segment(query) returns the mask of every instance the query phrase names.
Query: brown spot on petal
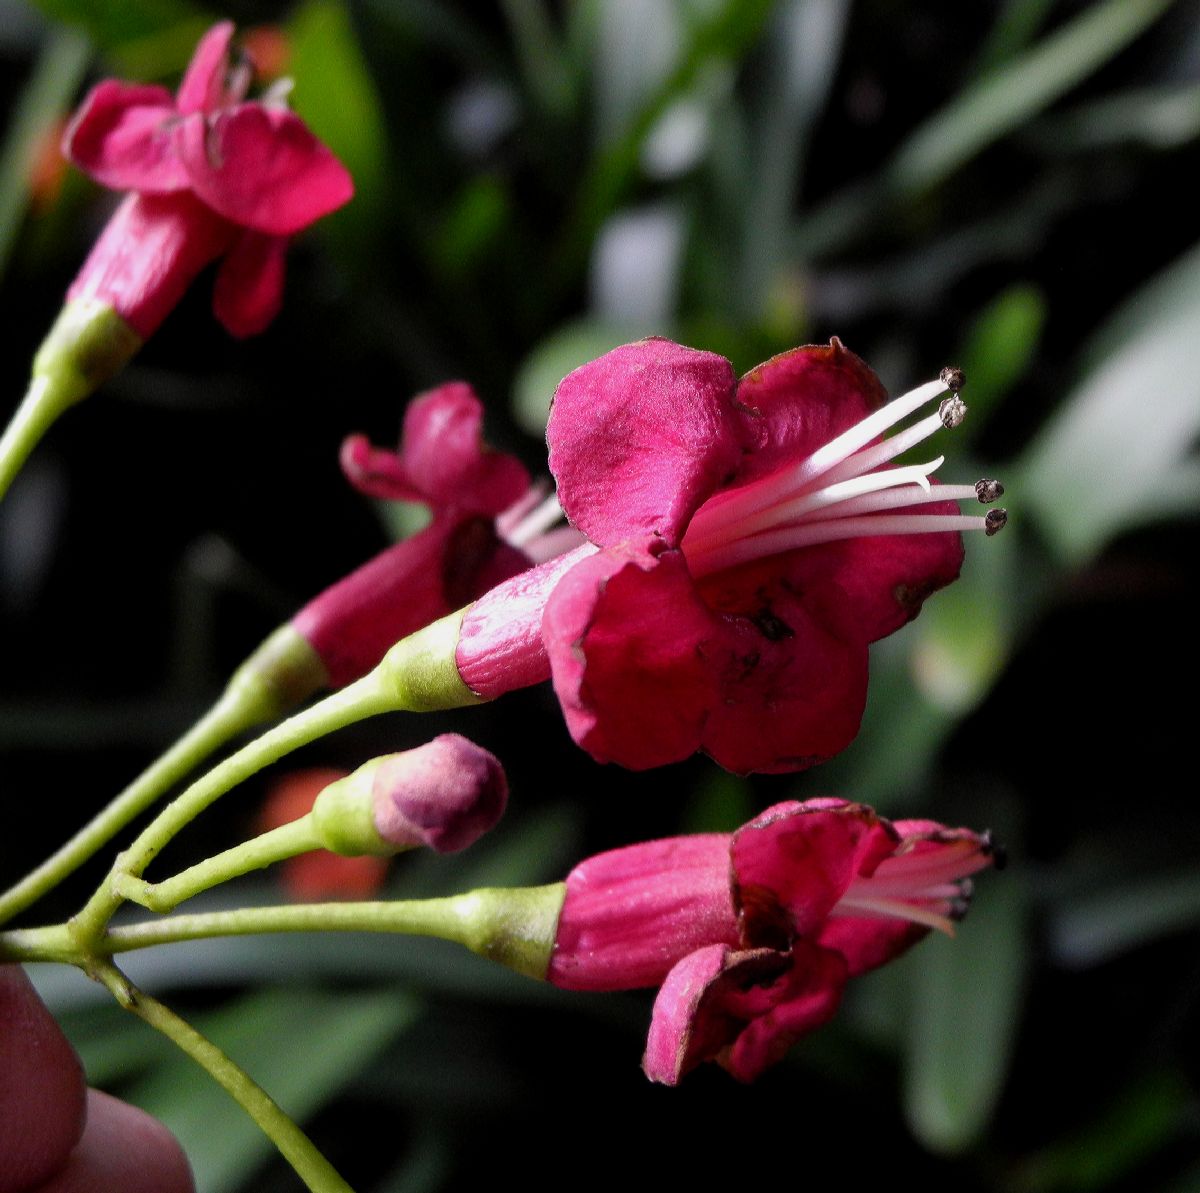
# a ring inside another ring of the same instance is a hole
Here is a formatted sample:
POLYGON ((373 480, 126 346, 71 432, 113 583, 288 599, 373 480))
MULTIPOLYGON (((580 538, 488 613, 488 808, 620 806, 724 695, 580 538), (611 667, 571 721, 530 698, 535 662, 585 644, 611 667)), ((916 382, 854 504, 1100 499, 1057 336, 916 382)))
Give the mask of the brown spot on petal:
POLYGON ((780 904, 774 892, 763 886, 752 884, 740 884, 735 881, 732 888, 741 937, 743 944, 786 951, 791 945, 794 938, 793 924, 786 911, 780 904))
POLYGON ((750 615, 750 619, 764 637, 773 642, 781 641, 795 636, 794 631, 787 623, 773 613, 767 606, 757 613, 750 615))

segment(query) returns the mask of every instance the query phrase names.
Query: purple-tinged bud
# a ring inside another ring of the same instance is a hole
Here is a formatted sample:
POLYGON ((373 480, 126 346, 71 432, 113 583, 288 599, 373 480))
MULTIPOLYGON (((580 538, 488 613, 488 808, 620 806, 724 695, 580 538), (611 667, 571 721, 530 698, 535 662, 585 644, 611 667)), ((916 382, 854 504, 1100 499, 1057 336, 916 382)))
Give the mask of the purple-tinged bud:
POLYGON ((423 845, 441 853, 465 849, 497 823, 507 802, 507 784, 503 768, 495 756, 458 734, 443 734, 423 746, 370 761, 345 778, 329 785, 319 794, 312 808, 312 824, 323 848, 351 857, 366 854, 388 855, 423 845))
POLYGON ((443 734, 421 747, 381 760, 373 782, 374 824, 383 839, 400 848, 424 845, 438 852, 455 852, 467 847, 497 824, 506 806, 508 790, 504 769, 495 756, 459 734, 443 734))

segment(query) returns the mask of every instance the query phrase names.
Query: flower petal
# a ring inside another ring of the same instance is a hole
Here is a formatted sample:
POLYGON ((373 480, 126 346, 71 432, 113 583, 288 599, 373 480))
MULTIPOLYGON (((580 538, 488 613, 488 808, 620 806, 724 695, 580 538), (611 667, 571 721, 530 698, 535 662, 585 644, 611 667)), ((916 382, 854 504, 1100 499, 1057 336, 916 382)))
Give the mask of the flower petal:
MULTIPOLYGON (((861 537, 827 543, 792 553, 787 567, 790 578, 802 589, 815 583, 835 584, 841 593, 842 607, 856 636, 868 644, 888 635, 917 616, 926 598, 958 577, 964 556, 962 535, 956 532, 861 537)), ((954 515, 961 513, 956 502, 944 502, 890 511, 895 514, 954 515)))
POLYGON ((714 619, 699 598, 679 551, 668 551, 656 558, 647 550, 627 545, 602 551, 569 570, 547 602, 542 628, 555 686, 571 734, 597 761, 614 761, 632 769, 646 769, 686 758, 699 747, 705 723, 719 696, 718 677, 705 654, 705 641, 714 631, 714 619))
MULTIPOLYGON (((765 1069, 778 1062, 799 1039, 822 1026, 832 1018, 840 1003, 847 975, 845 963, 839 953, 798 941, 792 951, 792 966, 784 976, 764 991, 750 991, 740 996, 724 995, 730 1012, 748 1015, 749 1022, 720 1062, 736 1079, 746 1082, 756 1079, 765 1069)), ((714 1014, 701 1006, 701 1014, 714 1014)))
POLYGON ((65 132, 62 152, 98 183, 116 190, 135 190, 147 193, 163 193, 183 189, 191 185, 187 172, 176 156, 171 133, 176 116, 172 95, 162 87, 126 84, 116 80, 104 80, 91 90, 65 132))
POLYGON ((353 195, 353 183, 344 166, 292 111, 253 103, 242 103, 203 119, 195 114, 174 126, 175 148, 196 194, 212 208, 234 222, 276 236, 289 236, 346 203, 353 195))
POLYGON ((463 382, 450 382, 417 397, 406 409, 400 454, 406 472, 432 506, 450 506, 494 516, 516 501, 530 486, 528 473, 514 457, 492 450, 484 443, 482 433, 483 407, 471 386, 463 382))
POLYGON ((572 372, 558 385, 547 430, 551 470, 557 481, 560 501, 571 523, 599 545, 611 545, 629 538, 663 537, 670 546, 677 545, 695 509, 734 472, 751 433, 734 402, 734 379, 730 363, 722 357, 655 338, 620 347, 572 372))
POLYGON ((722 696, 704 730, 702 748, 719 764, 738 773, 796 771, 827 759, 847 746, 857 732, 866 699, 868 651, 846 620, 839 589, 819 581, 799 590, 776 558, 706 578, 699 589, 720 628, 707 647, 708 662, 718 673, 722 696))
POLYGON ((727 834, 699 834, 637 844, 596 855, 577 866, 569 875, 547 979, 561 988, 580 990, 620 990, 661 983, 677 960, 708 943, 736 944, 737 928, 729 887, 729 838, 727 834))
POLYGON ((870 918, 838 915, 829 919, 819 933, 816 941, 822 948, 836 952, 844 958, 849 978, 857 976, 875 969, 900 955, 928 934, 929 928, 905 919, 870 918))
POLYGON ((880 862, 894 852, 900 840, 890 825, 866 806, 847 802, 817 801, 779 804, 735 832, 731 848, 734 901, 739 913, 743 943, 749 946, 789 947, 795 937, 816 936, 831 911, 856 877, 873 872, 880 862))
POLYGON ((223 100, 229 48, 235 27, 232 21, 223 21, 209 29, 197 46, 178 90, 175 102, 180 114, 202 113, 215 111, 223 100))
POLYGON ((215 281, 213 307, 216 317, 233 336, 242 337, 258 334, 266 328, 278 313, 282 301, 286 267, 287 238, 271 236, 252 231, 243 231, 221 264, 215 281))
POLYGON ((886 402, 887 391, 869 366, 834 337, 828 345, 801 346, 771 358, 746 374, 738 383, 737 402, 749 409, 758 442, 738 472, 738 484, 764 476, 791 462, 802 459, 886 402))

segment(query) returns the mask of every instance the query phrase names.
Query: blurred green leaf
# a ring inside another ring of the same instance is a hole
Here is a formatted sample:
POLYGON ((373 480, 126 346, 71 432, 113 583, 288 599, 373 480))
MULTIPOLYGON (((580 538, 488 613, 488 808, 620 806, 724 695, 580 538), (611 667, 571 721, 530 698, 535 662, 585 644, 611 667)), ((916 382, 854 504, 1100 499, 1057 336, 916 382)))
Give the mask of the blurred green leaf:
POLYGON ((1038 143, 1052 149, 1096 149, 1124 143, 1140 144, 1151 149, 1164 150, 1183 145, 1200 135, 1200 85, 1187 84, 1142 89, 1117 93, 1045 121, 1032 132, 1038 143))
POLYGON ((297 111, 346 166, 355 181, 355 196, 351 203, 321 224, 323 229, 345 247, 360 252, 374 240, 374 230, 385 196, 388 151, 384 118, 376 87, 367 67, 346 8, 339 0, 308 0, 295 13, 290 24, 291 66, 296 82, 293 96, 297 111))
POLYGON ((29 199, 32 162, 44 139, 66 113, 88 65, 90 49, 87 39, 69 31, 55 31, 48 36, 30 78, 9 115, 0 157, 0 276, 4 271, 29 199))
POLYGON ((909 970, 913 980, 910 1029, 904 1079, 904 1109, 913 1132, 929 1149, 944 1153, 962 1152, 978 1139, 986 1127, 1004 1084, 1015 1039, 1030 947, 1023 890, 1015 875, 1003 880, 988 874, 975 895, 970 914, 955 940, 936 938, 921 945, 921 964, 909 970))
POLYGON ((525 90, 544 111, 554 118, 560 118, 565 114, 572 100, 572 80, 567 68, 565 50, 544 0, 500 0, 500 5, 508 25, 517 55, 525 90))
POLYGON ((1063 561, 1077 565, 1087 560, 1115 534, 1148 519, 1194 510, 1200 503, 1200 472, 1190 454, 1200 427, 1200 382, 1194 368, 1195 329, 1200 318, 1200 252, 1199 248, 1127 304, 1095 342, 1100 359, 1015 464, 1024 507, 1037 518, 1044 533, 1063 561))
POLYGON ((981 75, 998 67, 1025 47, 1033 39, 1054 5, 1055 0, 1002 0, 999 13, 975 62, 972 74, 981 75))
POLYGON ((705 781, 698 787, 688 803, 680 822, 680 833, 732 832, 752 818, 757 811, 748 781, 744 778, 719 770, 713 770, 705 781))
POLYGON ((452 203, 439 232, 435 246, 440 270, 449 278, 463 280, 469 275, 511 224, 513 213, 505 189, 497 179, 485 175, 468 180, 452 203))
POLYGON ((96 45, 106 51, 138 39, 155 35, 172 26, 196 22, 207 17, 208 8, 183 0, 34 0, 35 4, 53 20, 76 26, 83 30, 96 45))
POLYGON ((912 194, 938 184, 995 140, 1009 132, 1096 71, 1144 31, 1167 10, 1173 0, 1102 0, 1038 43, 1036 47, 964 88, 943 110, 924 124, 900 149, 888 167, 889 182, 902 194, 912 194))
POLYGON ((514 382, 511 409, 514 420, 527 433, 540 437, 544 435, 550 404, 558 384, 567 373, 621 344, 640 338, 646 332, 632 325, 616 325, 593 320, 584 320, 563 326, 535 347, 519 368, 514 382))
POLYGON ((452 1169, 455 1149, 446 1129, 426 1117, 418 1121, 414 1135, 409 1141, 403 1160, 388 1174, 376 1188, 375 1193, 434 1193, 447 1187, 447 1180, 452 1169))
MULTIPOLYGON (((330 1100, 354 1073, 416 1019, 421 1004, 397 992, 357 993, 288 989, 250 995, 196 1021, 196 1026, 240 1065, 297 1121, 304 1121, 330 1100)), ((182 1054, 175 1054, 155 1072, 126 1091, 127 1099, 158 1117, 174 1132, 189 1157, 200 1193, 219 1193, 236 1188, 272 1151, 273 1146, 227 1094, 182 1054)))
POLYGON ((1157 875, 1136 882, 1108 883, 1103 889, 1061 899, 1052 908, 1049 928, 1051 949, 1059 963, 1077 967, 1095 966, 1170 933, 1193 929, 1200 924, 1200 875, 1192 868, 1171 874, 1157 875))
POLYGON ((1160 1071, 1120 1091, 1116 1100, 1099 1119, 1071 1137, 1064 1138, 1032 1157, 1018 1175, 1017 1186, 1023 1193, 1051 1193, 1055 1191, 1085 1193, 1114 1187, 1176 1135, 1188 1115, 1191 1097, 1187 1083, 1176 1073, 1160 1071))
POLYGON ((967 375, 967 396, 970 414, 965 426, 972 438, 977 438, 981 430, 998 407, 1000 401, 1027 372, 1037 353, 1047 313, 1045 299, 1037 287, 1019 282, 1005 289, 981 311, 970 328, 959 361, 967 375))

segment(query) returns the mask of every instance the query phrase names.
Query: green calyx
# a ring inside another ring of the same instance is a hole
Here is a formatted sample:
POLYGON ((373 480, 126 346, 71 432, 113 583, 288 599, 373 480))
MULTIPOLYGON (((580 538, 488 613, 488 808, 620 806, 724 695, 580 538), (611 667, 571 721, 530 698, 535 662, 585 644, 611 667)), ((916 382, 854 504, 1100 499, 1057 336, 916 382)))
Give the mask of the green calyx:
POLYGON ((34 358, 32 373, 35 385, 42 380, 60 409, 81 400, 122 369, 142 345, 142 339, 111 306, 93 299, 78 299, 67 302, 34 358))
POLYGON ((566 886, 562 882, 532 888, 482 888, 449 900, 455 907, 461 926, 457 939, 472 951, 519 973, 541 980, 546 978, 554 946, 558 922, 565 898, 566 886))
POLYGON ((374 672, 395 702, 397 708, 412 711, 429 711, 462 707, 483 702, 460 678, 455 659, 462 622, 466 612, 465 607, 446 616, 403 639, 388 651, 374 672))
POLYGON ((273 721, 297 708, 309 698, 329 686, 329 676, 324 664, 310 643, 288 622, 272 632, 235 672, 227 685, 227 693, 254 718, 254 723, 273 721))
POLYGON ((376 829, 374 817, 374 785, 376 776, 386 757, 367 762, 350 775, 323 788, 316 798, 311 813, 311 820, 314 833, 323 848, 344 856, 359 856, 363 855, 390 856, 400 852, 400 848, 382 838, 376 829))

